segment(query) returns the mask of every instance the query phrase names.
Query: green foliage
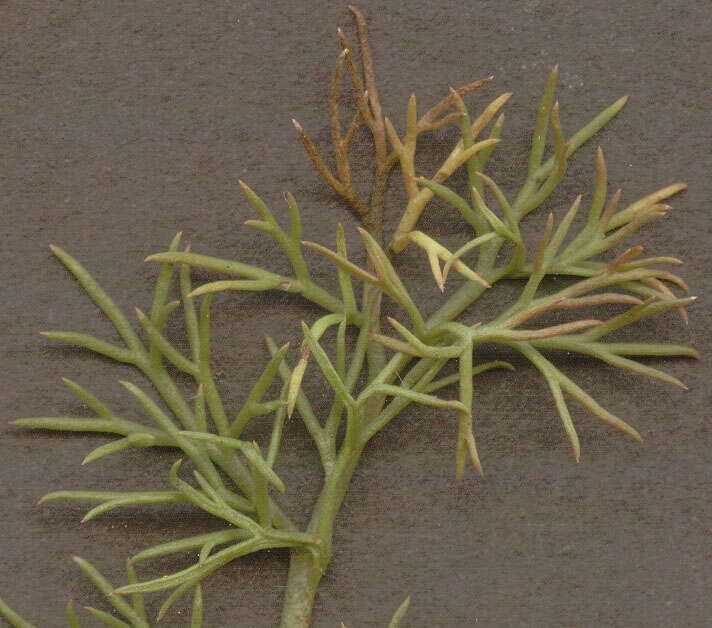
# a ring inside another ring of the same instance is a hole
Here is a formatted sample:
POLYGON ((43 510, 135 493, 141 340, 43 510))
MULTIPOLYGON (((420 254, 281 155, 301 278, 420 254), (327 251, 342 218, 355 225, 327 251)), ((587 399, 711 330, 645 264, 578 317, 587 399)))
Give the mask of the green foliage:
MULTIPOLYGON (((510 198, 483 170, 503 131, 503 115, 493 122, 488 139, 478 139, 511 95, 502 94, 473 119, 461 97, 489 82, 486 78, 453 91, 419 119, 414 95, 408 102, 404 137, 382 113, 363 19, 355 8, 363 75, 357 69, 343 32, 329 103, 337 173, 333 175, 302 127, 294 122, 308 154, 328 184, 345 199, 364 226, 359 231, 370 265, 363 269, 348 259, 343 227, 336 231, 336 249, 301 239, 301 217, 295 198, 287 196, 290 226, 285 230, 256 192, 241 182, 242 191, 261 218, 244 223, 268 234, 287 255, 294 273, 284 276, 256 266, 181 250, 179 233, 166 251, 147 258, 160 264, 150 315, 136 309, 141 335, 88 271, 63 249, 51 247, 114 326, 122 339, 120 346, 79 332, 45 331, 45 337, 82 347, 135 367, 151 387, 150 392, 131 382, 121 382, 144 409, 147 421, 121 418, 79 383, 64 381, 95 414, 95 418, 43 417, 16 420, 15 425, 33 429, 103 432, 117 437, 86 455, 84 463, 131 448, 166 447, 182 451, 166 480, 142 491, 55 491, 42 498, 99 502, 85 514, 85 521, 122 506, 181 502, 221 520, 226 529, 142 549, 127 562, 127 585, 113 586, 86 560, 75 557, 77 565, 105 596, 114 613, 87 607, 88 612, 107 626, 149 627, 143 595, 170 590, 156 621, 184 594, 193 592, 192 628, 201 627, 203 614, 202 579, 240 556, 275 548, 291 548, 291 561, 282 627, 308 626, 315 589, 330 560, 333 524, 360 455, 371 438, 413 402, 457 414, 454 455, 456 479, 464 477, 467 457, 482 472, 473 424, 475 376, 494 368, 514 370, 506 361, 482 361, 480 349, 485 342, 515 349, 536 367, 548 385, 577 462, 582 449, 567 402, 571 398, 599 419, 639 441, 640 433, 600 404, 558 368, 547 354, 556 349, 591 356, 616 367, 685 387, 677 378, 632 358, 640 356, 698 356, 692 348, 670 344, 607 342, 606 336, 624 326, 675 307, 682 313, 695 297, 677 298, 669 284, 687 289, 683 281, 660 266, 679 262, 670 256, 635 259, 643 249, 637 245, 608 260, 614 246, 671 208, 660 203, 685 187, 671 185, 619 210, 620 191, 609 196, 604 155, 598 148, 594 194, 584 227, 572 238, 569 233, 582 203, 578 196, 556 226, 552 213, 532 253, 519 229, 525 217, 545 203, 565 174, 568 157, 612 118, 626 102, 623 97, 566 140, 555 96, 557 68, 549 76, 537 113, 526 176, 520 190, 510 198), (255 379, 245 402, 233 418, 228 415, 210 366, 210 317, 212 293, 225 290, 284 291, 301 295, 326 313, 312 325, 302 324, 303 340, 295 366, 290 366, 289 348, 266 338, 271 358, 255 379), (298 529, 272 493, 286 491, 286 484, 274 471, 286 416, 299 415, 318 450, 324 476, 322 491, 306 529, 298 529), (424 249, 437 286, 444 292, 451 268, 459 272, 461 284, 427 319, 399 276, 391 260, 409 243, 424 249), (473 235, 453 253, 415 226, 433 196, 442 198, 459 212, 473 235), (459 123, 461 138, 431 178, 416 176, 417 137, 449 123, 459 123), (365 124, 373 136, 375 173, 368 205, 354 188, 347 153, 359 125, 365 124), (461 315, 484 293, 504 278, 521 278, 522 290, 514 303, 503 303, 497 317, 469 326, 461 315), (387 175, 399 163, 409 201, 391 241, 384 246, 382 223, 387 175), (199 562, 181 571, 144 582, 136 577, 135 564, 150 559, 199 549, 199 562), (544 327, 522 327, 533 318, 554 310, 574 310, 605 304, 629 307, 611 319, 579 318, 544 327), (322 417, 302 387, 312 360, 333 392, 331 407, 322 417), (334 262, 341 294, 333 294, 313 279, 304 256, 305 247, 334 262), (345 134, 338 120, 342 65, 346 64, 359 108, 345 134), (186 356, 166 338, 162 328, 176 312, 182 313, 189 350, 186 356), (263 445, 241 438, 250 419, 272 417, 271 438, 263 445), (381 300, 385 296, 399 306, 404 322, 388 317, 391 333, 382 331, 381 300), (193 266, 232 277, 192 288, 190 273, 193 266), (465 165, 468 184, 464 196, 447 185, 451 173, 465 165), (543 280, 549 275, 564 275, 574 280, 552 293, 541 289, 543 280), (190 396, 176 383, 174 368, 192 378, 190 396), (335 329, 336 349, 332 356, 321 339, 335 329), (349 351, 345 340, 349 327, 356 332, 356 345, 349 351), (180 475, 183 458, 190 463, 191 483, 180 475), (456 384, 457 399, 434 394, 456 384), (456 374, 437 377, 449 362, 456 363, 456 374), (554 142, 550 158, 544 159, 548 129, 554 142), (359 307, 353 288, 361 282, 363 298, 359 307), (168 301, 174 290, 180 299, 168 301)), ((0 600, 0 613, 14 626, 31 627, 0 600)), ((409 603, 406 599, 389 624, 397 627, 409 603)), ((71 603, 66 607, 69 626, 80 625, 71 603)))

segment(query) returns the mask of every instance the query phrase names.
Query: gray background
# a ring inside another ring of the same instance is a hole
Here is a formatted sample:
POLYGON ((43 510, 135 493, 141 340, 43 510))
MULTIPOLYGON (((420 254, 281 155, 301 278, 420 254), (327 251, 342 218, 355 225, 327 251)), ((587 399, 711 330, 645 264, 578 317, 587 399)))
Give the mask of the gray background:
MULTIPOLYGON (((325 99, 338 46, 335 27, 355 33, 345 6, 332 2, 0 2, 4 34, 0 75, 0 184, 4 198, 0 229, 3 408, 0 429, 0 596, 38 626, 62 626, 66 600, 104 605, 69 558, 74 553, 90 559, 116 583, 121 582, 124 558, 140 548, 216 527, 209 519, 180 508, 126 509, 81 525, 86 503, 35 504, 42 493, 62 488, 162 488, 176 452, 109 456, 84 469, 79 462, 104 436, 59 436, 14 429, 8 421, 25 416, 82 415, 85 411, 59 379, 66 375, 86 386, 120 413, 138 412, 117 381, 140 379, 128 369, 41 338, 41 329, 72 329, 113 337, 111 329, 46 247, 54 242, 85 263, 126 312, 149 308, 155 267, 140 260, 165 248, 178 229, 198 252, 288 268, 267 237, 240 225, 254 214, 236 185, 242 177, 284 218, 283 190, 293 191, 303 210, 306 238, 332 245, 336 222, 343 221, 354 257, 361 256, 353 218, 312 169, 289 120, 296 117, 326 153, 329 135, 325 99)), ((476 432, 486 477, 468 471, 461 485, 453 481, 454 418, 428 409, 410 408, 368 447, 337 522, 334 559, 317 595, 313 626, 382 626, 407 594, 413 598, 404 626, 711 626, 709 358, 700 360, 658 361, 691 387, 687 392, 583 360, 561 359, 562 368, 602 403, 641 430, 645 442, 635 445, 571 404, 582 442, 582 461, 576 466, 545 384, 536 371, 519 359, 517 373, 491 373, 476 382, 476 432)), ((401 130, 407 98, 414 90, 424 111, 452 87, 494 73, 494 83, 466 100, 474 111, 505 90, 515 92, 506 109, 505 131, 489 172, 511 193, 521 178, 537 103, 549 69, 561 63, 558 94, 565 132, 572 132, 624 92, 632 97, 619 117, 571 160, 568 178, 548 205, 558 218, 577 193, 590 200, 596 144, 605 148, 611 190, 621 187, 628 202, 672 182, 685 181, 691 188, 672 200, 673 214, 647 227, 637 240, 651 253, 685 257, 680 271, 701 299, 690 311, 689 328, 672 312, 638 326, 623 337, 686 342, 707 353, 710 327, 710 72, 712 19, 708 2, 522 2, 359 2, 368 21, 383 104, 401 130)), ((230 409, 237 409, 265 356, 262 334, 299 344, 297 320, 316 317, 310 305, 282 297, 229 294, 214 301, 214 364, 230 409)), ((287 553, 275 552, 229 565, 206 583, 206 626, 269 627, 277 621, 287 566, 287 553)), ((289 486, 285 504, 295 510, 318 491, 315 454, 296 419, 288 425, 279 470, 289 486)), ((399 267, 428 311, 438 304, 423 257, 408 248, 399 267)), ((452 212, 436 202, 420 225, 452 247, 465 240, 452 212)), ((457 135, 448 128, 423 141, 422 173, 428 173, 457 135)), ((166 573, 190 565, 193 556, 149 564, 143 574, 166 573)), ((332 265, 310 255, 316 277, 335 286, 332 265)), ((483 319, 499 309, 496 294, 481 307, 483 319)), ((318 382, 309 389, 320 408, 328 402, 318 382)), ((393 228, 402 196, 395 193, 388 226, 393 228)), ((179 603, 165 625, 182 625, 179 603)), ((529 222, 531 235, 543 224, 540 214, 529 222)), ((516 287, 505 283, 498 295, 512 296, 516 287)), ((361 149, 355 162, 367 165, 368 151, 361 149)))

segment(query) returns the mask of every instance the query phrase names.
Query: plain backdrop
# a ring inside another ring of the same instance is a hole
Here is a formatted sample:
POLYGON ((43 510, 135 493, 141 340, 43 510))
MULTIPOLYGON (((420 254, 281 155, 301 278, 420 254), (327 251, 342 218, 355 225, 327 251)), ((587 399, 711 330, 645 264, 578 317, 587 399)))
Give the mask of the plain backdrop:
MULTIPOLYGON (((621 186, 625 203, 679 180, 690 188, 671 200, 675 210, 639 234, 647 253, 685 258, 679 270, 699 298, 686 328, 674 311, 629 329, 621 337, 691 344, 703 353, 702 360, 650 360, 689 384, 688 392, 582 359, 558 356, 563 370, 644 435, 640 445, 614 432, 571 403, 582 444, 581 463, 575 463, 545 383, 533 367, 516 359, 517 372, 491 372, 475 382, 475 425, 485 476, 468 469, 463 482, 454 482, 455 417, 412 406, 369 445, 336 524, 334 557, 315 600, 314 628, 383 626, 407 594, 413 601, 402 627, 712 626, 710 515, 710 222, 712 13, 708 2, 441 1, 363 2, 384 109, 402 131, 406 101, 414 91, 423 112, 455 86, 493 74, 491 85, 466 99, 473 111, 509 90, 503 141, 494 153, 490 172, 511 195, 521 181, 537 103, 549 71, 560 63, 559 96, 563 128, 569 134, 624 93, 631 99, 619 116, 571 160, 568 176, 546 206, 558 219, 579 192, 590 202, 597 144, 605 150, 611 191, 621 186)), ((354 218, 312 169, 289 119, 297 118, 325 154, 330 154, 326 96, 338 49, 337 25, 354 41, 354 25, 345 5, 329 1, 37 2, 6 0, 0 6, 3 33, 0 75, 0 261, 0 331, 3 389, 0 428, 0 596, 39 627, 63 626, 66 600, 107 607, 69 558, 76 553, 92 561, 116 584, 122 583, 124 558, 141 548, 217 527, 215 522, 186 508, 129 508, 79 524, 89 504, 63 501, 36 506, 45 491, 64 489, 165 489, 168 469, 178 452, 129 451, 80 467, 84 455, 108 439, 100 435, 52 435, 13 428, 8 422, 19 417, 87 415, 60 378, 74 378, 123 415, 142 416, 118 380, 142 381, 133 370, 40 337, 42 329, 70 329, 115 338, 111 329, 68 272, 49 253, 50 242, 64 247, 85 264, 127 313, 149 308, 156 267, 141 260, 165 248, 179 229, 196 252, 249 261, 286 273, 288 264, 266 236, 241 225, 255 216, 236 183, 244 178, 284 221, 287 209, 281 193, 291 191, 301 205, 305 238, 333 246, 335 225, 343 221, 352 256, 363 260, 354 218)), ((213 305, 215 370, 229 409, 237 411, 266 356, 262 335, 293 344, 288 360, 295 362, 300 341, 299 320, 312 321, 319 313, 307 303, 280 295, 230 294, 218 296, 213 305)), ((205 583, 206 627, 273 627, 278 619, 287 567, 287 552, 275 552, 232 563, 205 583)), ((282 502, 302 522, 319 486, 314 450, 295 416, 287 428, 277 470, 289 488, 282 502)), ((440 302, 422 254, 409 248, 397 265, 429 312, 440 302)), ((419 226, 456 248, 466 237, 453 211, 435 201, 419 226)), ((429 174, 458 135, 451 127, 423 139, 419 172, 429 174)), ((471 316, 485 320, 517 292, 513 282, 487 298, 471 316)), ((183 569, 196 559, 190 554, 145 566, 144 577, 183 569)), ((335 288, 333 265, 309 254, 315 277, 335 288)), ((328 406, 327 389, 317 381, 308 389, 320 411, 328 406)), ((389 230, 398 218, 403 194, 390 196, 389 230)), ((186 606, 179 603, 164 623, 183 626, 186 606)), ((368 165, 369 146, 361 143, 353 155, 356 167, 368 165)), ((527 237, 533 238, 544 223, 541 211, 527 223, 527 237)), ((197 283, 214 276, 197 272, 197 283)))

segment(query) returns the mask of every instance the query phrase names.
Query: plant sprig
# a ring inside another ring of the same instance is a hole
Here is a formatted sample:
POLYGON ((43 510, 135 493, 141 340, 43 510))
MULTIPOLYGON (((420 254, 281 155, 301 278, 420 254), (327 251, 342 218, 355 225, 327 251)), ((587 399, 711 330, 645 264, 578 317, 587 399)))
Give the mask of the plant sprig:
MULTIPOLYGON (((635 357, 699 357, 694 349, 678 344, 610 341, 605 336, 651 316, 676 308, 685 320, 695 297, 678 297, 674 290, 688 290, 684 280, 662 267, 680 261, 670 256, 639 258, 643 248, 637 244, 616 255, 613 248, 671 208, 662 202, 685 188, 684 184, 671 184, 619 210, 621 190, 609 195, 607 169, 602 149, 597 150, 593 196, 583 228, 569 237, 583 199, 577 195, 557 224, 551 212, 533 250, 522 236, 521 221, 546 203, 565 175, 569 157, 620 111, 628 97, 620 98, 573 135, 565 136, 555 95, 558 66, 550 73, 537 111, 525 178, 518 192, 510 197, 484 170, 502 137, 507 92, 495 98, 477 115, 471 115, 462 97, 489 84, 491 76, 453 90, 419 118, 416 95, 408 99, 403 136, 382 109, 364 17, 353 6, 362 69, 357 69, 353 47, 339 28, 342 50, 336 61, 327 105, 336 170, 330 167, 300 124, 294 121, 300 140, 319 173, 357 216, 368 268, 349 260, 343 226, 337 227, 335 249, 302 239, 302 218, 295 198, 286 196, 290 227, 284 228, 264 201, 242 181, 239 186, 260 218, 244 223, 271 236, 290 261, 292 275, 281 275, 261 267, 195 253, 176 236, 166 251, 148 256, 147 261, 161 263, 149 313, 136 309, 138 331, 80 262, 58 247, 51 249, 116 328, 120 344, 77 332, 51 331, 42 334, 136 367, 151 387, 150 392, 132 382, 121 382, 150 420, 121 417, 81 385, 65 378, 66 385, 95 413, 94 417, 35 417, 14 421, 21 428, 98 432, 117 436, 87 454, 83 464, 133 448, 168 447, 181 451, 164 484, 140 491, 54 490, 39 502, 61 499, 97 502, 84 516, 84 522, 126 505, 184 503, 219 520, 224 529, 142 548, 127 561, 127 583, 115 588, 85 559, 74 558, 79 567, 106 597, 114 613, 90 607, 86 611, 107 626, 149 627, 143 595, 170 590, 155 619, 159 621, 182 595, 193 592, 191 628, 203 626, 203 580, 226 564, 248 554, 282 547, 291 551, 281 628, 308 627, 316 588, 331 560, 334 522, 365 446, 412 402, 455 416, 454 463, 456 479, 465 478, 467 458, 481 474, 483 467, 476 444, 475 377, 492 369, 515 370, 507 361, 482 359, 484 344, 515 349, 543 375, 577 462, 583 449, 567 402, 573 399, 601 421, 640 441, 640 432, 600 404, 562 371, 548 353, 561 350, 595 358, 613 367, 686 388, 679 379, 635 357), (302 295, 322 312, 312 324, 300 323, 303 339, 295 363, 287 345, 265 338, 270 358, 255 380, 241 408, 232 416, 212 372, 210 348, 211 300, 215 291, 278 291, 302 295), (323 472, 323 483, 308 524, 300 529, 283 510, 272 490, 289 491, 290 475, 276 468, 286 420, 298 415, 316 446, 323 472), (428 318, 401 278, 393 259, 411 243, 423 250, 437 286, 445 294, 447 280, 455 269, 461 283, 428 318), (416 225, 435 195, 455 207, 469 232, 452 252, 416 225), (522 279, 520 295, 489 320, 465 324, 463 315, 483 293, 505 278, 522 279), (418 171, 419 136, 456 123, 461 136, 428 179, 418 171), (367 202, 353 178, 349 153, 361 125, 368 127, 373 143, 373 178, 367 202), (389 175, 398 164, 408 200, 391 238, 384 238, 383 223, 389 175), (157 578, 139 579, 134 568, 139 562, 197 550, 198 562, 180 571, 157 578), (334 263, 340 294, 333 294, 313 280, 304 248, 334 263), (622 308, 614 316, 583 316, 537 327, 531 323, 542 314, 606 305, 622 308), (328 409, 309 400, 303 384, 317 371, 332 393, 328 409), (261 444, 241 437, 254 417, 271 417, 270 441, 261 444), (169 340, 164 328, 178 310, 183 315, 187 353, 169 340), (356 105, 347 128, 341 127, 344 65, 356 105), (192 266, 234 277, 192 287, 192 266), (466 191, 451 189, 447 181, 462 166, 468 171, 466 191), (562 274, 572 280, 562 289, 547 291, 545 277, 562 274), (386 328, 380 308, 384 295, 397 307, 386 328), (175 370, 192 379, 190 399, 178 385, 175 370), (179 475, 184 458, 193 476, 189 481, 179 475), (453 362, 455 373, 440 375, 453 362)), ((0 599, 0 612, 14 627, 32 627, 0 599)), ((389 625, 396 628, 408 608, 409 598, 397 610, 389 625)), ((70 628, 80 625, 71 601, 65 610, 70 628)))

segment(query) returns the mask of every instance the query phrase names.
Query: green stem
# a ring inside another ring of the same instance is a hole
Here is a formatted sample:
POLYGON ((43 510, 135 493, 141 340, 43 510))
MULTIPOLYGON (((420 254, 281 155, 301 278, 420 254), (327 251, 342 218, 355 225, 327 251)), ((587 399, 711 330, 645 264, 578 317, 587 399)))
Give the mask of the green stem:
POLYGON ((358 444, 354 447, 343 447, 337 463, 332 472, 328 474, 308 527, 308 533, 315 534, 321 541, 318 560, 313 553, 301 548, 291 549, 289 572, 280 628, 309 628, 314 599, 319 582, 331 559, 332 549, 333 526, 353 474, 363 450, 363 444, 358 444))

